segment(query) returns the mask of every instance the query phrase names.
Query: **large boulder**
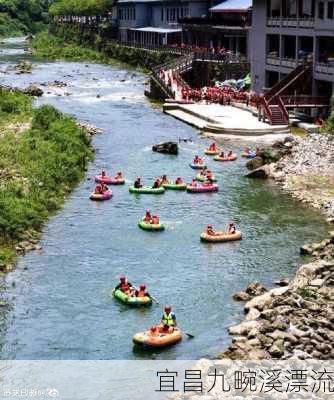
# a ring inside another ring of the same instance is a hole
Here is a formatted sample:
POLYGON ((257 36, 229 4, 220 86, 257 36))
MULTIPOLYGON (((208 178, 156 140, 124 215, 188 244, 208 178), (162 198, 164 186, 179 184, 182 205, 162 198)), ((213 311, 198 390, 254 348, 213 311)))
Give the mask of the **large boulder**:
POLYGON ((24 93, 30 96, 37 97, 41 97, 43 94, 44 93, 42 89, 41 90, 38 86, 31 84, 33 85, 29 85, 24 91, 24 93))
POLYGON ((164 142, 153 146, 152 149, 153 151, 165 154, 177 155, 178 153, 178 144, 175 142, 164 142))
POLYGON ((254 170, 264 165, 264 161, 261 156, 256 156, 256 157, 250 160, 246 163, 246 167, 250 170, 254 170))
POLYGON ((260 179, 266 179, 271 177, 272 175, 272 169, 270 165, 264 165, 252 171, 246 175, 247 178, 260 179))

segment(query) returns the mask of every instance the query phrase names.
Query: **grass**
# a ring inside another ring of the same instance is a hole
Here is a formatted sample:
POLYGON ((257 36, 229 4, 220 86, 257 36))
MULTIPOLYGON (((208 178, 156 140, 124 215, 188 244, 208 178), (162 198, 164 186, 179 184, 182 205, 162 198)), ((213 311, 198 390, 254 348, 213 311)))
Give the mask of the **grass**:
POLYGON ((31 45, 34 50, 34 54, 38 57, 43 59, 54 60, 60 59, 78 62, 86 61, 98 63, 103 63, 107 64, 110 63, 110 59, 102 53, 96 50, 71 42, 65 41, 61 38, 51 35, 46 32, 42 32, 36 36, 36 38, 32 41, 31 45))
POLYGON ((30 121, 31 127, 19 134, 15 134, 9 129, 5 130, 0 137, 0 262, 2 270, 10 263, 14 263, 16 258, 15 247, 17 243, 30 237, 40 230, 49 216, 61 207, 67 195, 82 178, 87 164, 92 157, 92 150, 90 144, 90 140, 85 131, 78 127, 74 119, 59 112, 51 106, 43 106, 33 111, 30 98, 20 93, 0 89, 0 119, 11 121, 12 116, 14 121, 19 117, 30 121))

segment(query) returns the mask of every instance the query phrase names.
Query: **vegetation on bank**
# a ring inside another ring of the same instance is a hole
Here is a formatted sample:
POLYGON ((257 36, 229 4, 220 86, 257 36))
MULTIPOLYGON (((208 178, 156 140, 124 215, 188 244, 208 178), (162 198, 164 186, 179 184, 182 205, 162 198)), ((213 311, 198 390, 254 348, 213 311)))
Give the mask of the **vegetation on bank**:
POLYGON ((85 16, 96 15, 106 15, 111 9, 113 2, 114 1, 108 0, 58 0, 50 6, 49 12, 53 15, 60 15, 64 16, 71 15, 81 15, 85 16))
POLYGON ((50 0, 0 0, 0 37, 10 37, 22 35, 29 33, 36 33, 46 28, 49 19, 47 11, 50 4, 50 0))
POLYGON ((36 56, 41 58, 54 60, 55 59, 62 59, 76 61, 88 61, 107 64, 122 63, 146 70, 172 60, 173 56, 169 54, 161 52, 153 52, 135 48, 131 48, 111 41, 96 33, 88 30, 82 30, 77 26, 73 26, 60 24, 58 25, 52 25, 52 35, 45 32, 38 34, 31 44, 36 56))
POLYGON ((63 203, 65 197, 83 176, 87 164, 92 157, 92 150, 90 144, 90 138, 84 130, 78 127, 74 119, 59 112, 51 106, 43 106, 36 109, 32 109, 31 99, 21 93, 0 89, 0 118, 7 120, 7 128, 1 127, 0 133, 0 269, 8 269, 8 264, 12 264, 15 260, 16 254, 15 248, 19 242, 25 241, 38 236, 38 232, 49 215, 59 209, 63 203), (18 116, 28 122, 27 129, 19 133, 13 131, 9 122, 17 120, 18 116))

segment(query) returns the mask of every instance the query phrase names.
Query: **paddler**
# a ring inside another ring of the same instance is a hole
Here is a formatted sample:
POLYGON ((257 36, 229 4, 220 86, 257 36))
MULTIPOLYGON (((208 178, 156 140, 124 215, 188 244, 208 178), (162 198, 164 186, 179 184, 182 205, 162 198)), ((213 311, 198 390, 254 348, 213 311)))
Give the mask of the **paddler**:
POLYGON ((169 182, 167 175, 163 175, 161 179, 161 184, 168 184, 169 182))
POLYGON ((147 208, 145 216, 143 220, 144 221, 150 223, 152 219, 151 211, 148 209, 147 208))
POLYGON ((139 288, 139 290, 136 290, 135 295, 137 297, 148 297, 149 295, 147 291, 146 290, 146 286, 145 284, 141 284, 139 288))
POLYGON ((174 313, 173 311, 172 313, 172 308, 170 305, 166 305, 164 309, 164 312, 161 321, 162 326, 161 331, 164 332, 172 333, 177 325, 176 317, 174 313))
POLYGON ((130 294, 133 290, 134 289, 133 286, 127 279, 123 274, 121 277, 120 275, 120 281, 118 285, 117 284, 116 289, 118 289, 125 293, 126 294, 130 294))
POLYGON ((233 156, 233 152, 231 151, 229 151, 227 157, 232 157, 233 156))
POLYGON ((154 189, 156 189, 160 188, 161 184, 161 180, 158 178, 157 178, 154 183, 152 187, 154 189))
POLYGON ((177 177, 179 178, 176 178, 175 183, 176 185, 180 185, 183 184, 183 179, 181 177, 177 177))
POLYGON ((134 188, 138 189, 142 188, 143 185, 141 183, 141 178, 139 177, 137 177, 134 183, 134 188))
POLYGON ((233 221, 229 223, 228 232, 230 234, 235 234, 236 232, 236 226, 234 222, 233 221))
POLYGON ((116 178, 118 180, 123 180, 124 179, 123 175, 121 171, 117 172, 115 179, 116 178))
POLYGON ((97 194, 101 194, 103 193, 101 184, 97 184, 95 187, 94 193, 97 194))
POLYGON ((211 225, 207 225, 205 232, 207 235, 212 236, 216 236, 216 232, 213 230, 213 226, 210 224, 211 225))
POLYGON ((159 225, 160 221, 158 216, 157 215, 153 215, 151 222, 152 225, 159 225))
POLYGON ((106 171, 104 170, 102 170, 101 175, 102 178, 104 178, 108 175, 106 175, 106 171))

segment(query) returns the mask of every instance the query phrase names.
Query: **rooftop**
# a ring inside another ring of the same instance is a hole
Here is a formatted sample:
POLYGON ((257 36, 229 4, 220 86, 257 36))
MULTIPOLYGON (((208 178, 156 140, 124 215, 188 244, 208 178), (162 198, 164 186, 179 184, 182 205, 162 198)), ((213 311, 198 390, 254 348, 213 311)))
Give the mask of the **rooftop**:
POLYGON ((252 6, 252 0, 224 0, 223 2, 209 9, 210 12, 245 12, 249 10, 252 6))

